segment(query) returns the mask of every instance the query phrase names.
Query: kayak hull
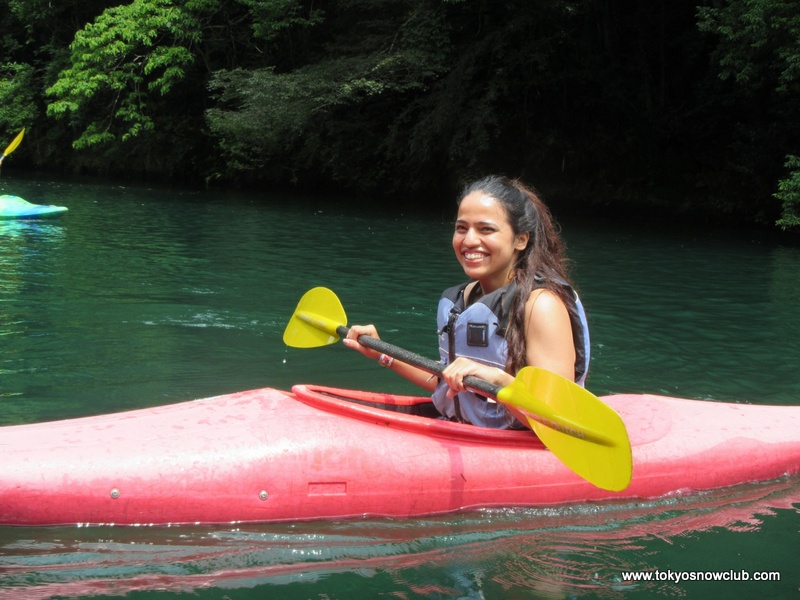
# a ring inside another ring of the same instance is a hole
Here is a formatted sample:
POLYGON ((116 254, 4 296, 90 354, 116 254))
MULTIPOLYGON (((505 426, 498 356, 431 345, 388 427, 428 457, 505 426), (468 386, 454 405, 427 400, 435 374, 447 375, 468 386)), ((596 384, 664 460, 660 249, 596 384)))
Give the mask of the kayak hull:
POLYGON ((410 517, 492 506, 537 506, 633 498, 645 499, 800 474, 800 407, 759 406, 685 400, 649 395, 616 395, 603 398, 625 421, 632 443, 634 471, 631 485, 621 493, 602 490, 574 475, 528 431, 494 431, 412 414, 430 410, 430 403, 421 398, 296 385, 292 393, 268 388, 171 405, 77 419, 0 428, 0 525, 106 524, 133 525, 258 522, 348 518, 366 516, 410 517))
POLYGON ((7 219, 32 219, 56 217, 68 211, 68 207, 51 205, 39 205, 28 202, 20 197, 9 195, 0 195, 0 220, 7 219))

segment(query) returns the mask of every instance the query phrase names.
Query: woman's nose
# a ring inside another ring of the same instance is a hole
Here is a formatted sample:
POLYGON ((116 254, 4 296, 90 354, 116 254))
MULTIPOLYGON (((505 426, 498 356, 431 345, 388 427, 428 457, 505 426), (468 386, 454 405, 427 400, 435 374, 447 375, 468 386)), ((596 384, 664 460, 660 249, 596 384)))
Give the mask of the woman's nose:
POLYGON ((464 243, 471 245, 476 245, 480 243, 480 239, 477 233, 474 229, 470 228, 467 231, 464 237, 464 243))

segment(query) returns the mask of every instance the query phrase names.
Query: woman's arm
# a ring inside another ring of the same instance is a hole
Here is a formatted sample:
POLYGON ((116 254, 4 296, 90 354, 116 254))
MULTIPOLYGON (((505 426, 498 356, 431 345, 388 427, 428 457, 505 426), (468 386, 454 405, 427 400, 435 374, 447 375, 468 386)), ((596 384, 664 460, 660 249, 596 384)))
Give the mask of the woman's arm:
POLYGON ((561 299, 549 290, 537 289, 532 292, 526 304, 525 332, 526 346, 526 365, 542 368, 574 381, 576 355, 571 322, 567 307, 561 299))
MULTIPOLYGON (((391 361, 391 363, 388 368, 394 372, 422 388, 430 392, 434 390, 437 384, 437 377, 419 368, 396 359, 391 361)), ((342 341, 347 347, 358 351, 370 358, 377 361, 381 354, 358 343, 357 338, 361 335, 367 335, 376 339, 380 339, 376 329, 373 325, 367 325, 363 326, 355 325, 350 327, 347 337, 342 341)))

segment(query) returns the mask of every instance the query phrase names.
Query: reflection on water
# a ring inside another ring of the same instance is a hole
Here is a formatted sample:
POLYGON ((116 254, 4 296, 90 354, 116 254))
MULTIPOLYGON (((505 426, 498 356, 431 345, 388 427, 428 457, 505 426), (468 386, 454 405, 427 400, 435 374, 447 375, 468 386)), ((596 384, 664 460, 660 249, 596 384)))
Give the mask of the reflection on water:
MULTIPOLYGON (((695 543, 700 532, 714 531, 735 546, 743 542, 743 533, 756 531, 797 500, 800 482, 796 479, 634 504, 608 504, 530 509, 489 509, 464 514, 420 519, 257 525, 233 528, 100 528, 0 529, 0 598, 48 598, 53 596, 84 597, 125 594, 135 591, 197 591, 211 586, 227 590, 269 590, 269 597, 322 597, 326 590, 339 589, 339 597, 369 598, 378 593, 405 598, 421 597, 466 598, 520 597, 567 598, 590 597, 606 598, 643 597, 652 594, 682 596, 682 590, 702 589, 702 583, 626 582, 621 574, 628 571, 681 570, 782 570, 786 580, 761 589, 762 597, 777 597, 796 588, 792 559, 774 550, 760 556, 743 558, 740 552, 722 551, 693 562, 681 559, 681 548, 695 543), (346 596, 347 586, 352 586, 353 595, 346 596)), ((717 598, 736 589, 714 581, 717 598)))
POLYGON ((6 304, 16 295, 32 291, 39 286, 46 285, 52 273, 58 271, 58 255, 66 235, 63 225, 54 221, 20 220, 0 220, 0 288, 0 296, 6 304))
MULTIPOLYGON (((0 348, 0 383, 0 401, 23 394, 6 383, 14 375, 36 372, 41 357, 27 353, 25 349, 42 339, 42 331, 51 325, 47 300, 39 302, 40 297, 61 294, 54 282, 61 269, 59 258, 66 235, 64 227, 60 221, 18 220, 0 220, 0 348)), ((15 422, 18 415, 24 411, 19 405, 2 402, 5 411, 15 422)))

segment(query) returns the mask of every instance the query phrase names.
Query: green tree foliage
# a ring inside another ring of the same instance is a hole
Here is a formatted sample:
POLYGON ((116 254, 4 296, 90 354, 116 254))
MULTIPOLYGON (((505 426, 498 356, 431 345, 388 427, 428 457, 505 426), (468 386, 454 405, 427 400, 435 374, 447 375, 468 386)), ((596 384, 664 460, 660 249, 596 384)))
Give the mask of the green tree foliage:
POLYGON ((22 124, 31 132, 15 163, 80 172, 242 185, 288 185, 428 203, 432 197, 450 199, 459 180, 491 172, 519 175, 547 189, 565 188, 601 210, 658 207, 670 213, 698 211, 768 222, 779 218, 779 200, 784 203, 784 219, 798 209, 790 202, 800 126, 797 120, 800 17, 789 0, 690 0, 503 0, 326 0, 154 0, 96 1, 7 0, 9 11, 0 12, 0 132, 12 136, 22 124))
POLYGON ((795 0, 729 0, 720 6, 700 7, 698 11, 700 29, 718 37, 720 41, 713 55, 720 65, 720 78, 734 80, 740 94, 745 96, 751 109, 762 118, 753 122, 759 133, 751 135, 754 151, 762 154, 766 150, 773 164, 778 164, 776 153, 783 152, 786 165, 790 172, 788 178, 780 181, 775 197, 783 202, 783 216, 777 223, 785 228, 797 225, 800 220, 800 162, 793 154, 797 149, 800 127, 796 116, 800 110, 800 10, 795 0))
POLYGON ((156 164, 170 172, 180 170, 193 153, 200 151, 198 131, 203 129, 204 84, 213 69, 237 63, 236 55, 244 50, 253 53, 254 43, 274 41, 286 28, 311 22, 314 18, 302 18, 296 0, 184 0, 135 0, 130 3, 108 8, 78 31, 69 47, 69 61, 46 92, 51 101, 47 108, 49 117, 66 120, 77 135, 72 143, 74 149, 81 150, 91 164, 115 162, 119 165, 135 165, 145 170, 156 164))
POLYGON ((44 91, 64 66, 69 54, 68 46, 76 30, 95 17, 105 6, 93 0, 72 0, 68 2, 51 2, 47 0, 7 0, 7 11, 0 11, 0 63, 0 86, 3 90, 3 99, 0 105, 0 128, 7 123, 11 134, 21 125, 28 129, 24 145, 16 156, 15 164, 20 165, 27 161, 35 166, 51 169, 65 168, 69 163, 69 132, 49 122, 46 116, 46 100, 44 91))
POLYGON ((221 140, 229 177, 236 173, 261 177, 266 169, 275 177, 318 177, 323 174, 335 182, 360 190, 374 189, 379 179, 388 175, 380 149, 392 123, 391 115, 401 110, 409 98, 426 91, 430 83, 444 72, 448 55, 441 13, 429 9, 426 2, 407 3, 411 8, 392 0, 339 2, 339 19, 357 26, 325 39, 324 51, 308 50, 316 59, 289 71, 280 71, 277 65, 249 71, 243 69, 218 71, 213 76, 209 86, 217 105, 207 112, 210 131, 221 140))
POLYGON ((409 0, 338 1, 328 11, 318 44, 311 43, 303 64, 290 69, 281 64, 257 73, 244 70, 216 73, 209 88, 217 105, 208 111, 209 130, 221 140, 229 176, 292 178, 300 182, 324 179, 352 190, 403 194, 434 193, 451 189, 455 181, 491 170, 550 178, 582 179, 617 191, 628 181, 640 186, 675 185, 674 169, 687 173, 696 167, 690 154, 674 140, 686 137, 708 114, 683 116, 693 92, 692 77, 698 76, 695 55, 701 42, 694 26, 694 4, 661 2, 614 4, 599 1, 521 0, 504 2, 409 0))
POLYGON ((46 92, 55 99, 47 108, 48 115, 59 117, 73 114, 73 122, 83 127, 73 146, 78 149, 97 144, 118 141, 123 142, 155 127, 154 117, 149 110, 149 98, 155 94, 166 96, 174 85, 186 77, 186 69, 195 59, 189 47, 201 39, 200 23, 190 11, 174 6, 170 0, 135 0, 130 4, 109 8, 94 21, 77 32, 71 47, 71 66, 60 73, 58 79, 46 92))
POLYGON ((18 130, 31 125, 38 116, 36 103, 33 68, 29 65, 14 62, 10 63, 0 64, 0 130, 18 130))
POLYGON ((761 86, 774 87, 776 91, 783 93, 793 92, 797 94, 800 75, 800 12, 794 0, 729 0, 718 7, 698 7, 699 29, 721 37, 721 43, 713 53, 721 67, 721 78, 734 78, 739 83, 753 88, 761 86))
POLYGON ((247 7, 252 23, 252 36, 258 40, 273 41, 286 31, 296 27, 303 28, 322 23, 323 19, 323 13, 319 8, 307 7, 295 0, 238 0, 241 4, 247 7))
POLYGON ((786 167, 791 171, 789 177, 784 179, 779 182, 778 191, 775 195, 777 199, 781 200, 783 204, 783 211, 782 216, 776 223, 784 229, 800 229, 800 157, 791 155, 787 157, 786 167))

